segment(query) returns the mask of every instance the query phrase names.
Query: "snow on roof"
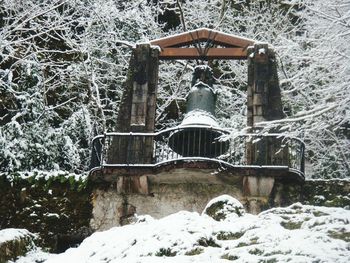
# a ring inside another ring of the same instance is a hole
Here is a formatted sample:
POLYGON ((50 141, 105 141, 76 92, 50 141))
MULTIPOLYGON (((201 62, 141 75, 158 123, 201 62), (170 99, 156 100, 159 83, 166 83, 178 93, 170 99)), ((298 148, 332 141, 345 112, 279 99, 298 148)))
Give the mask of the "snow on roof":
POLYGON ((277 208, 266 211, 258 215, 245 214, 240 217, 230 218, 230 220, 216 221, 210 217, 193 212, 182 211, 158 220, 146 219, 134 224, 121 227, 115 227, 103 232, 98 232, 85 239, 79 247, 70 249, 64 253, 48 259, 47 263, 64 262, 163 262, 225 262, 229 259, 239 262, 348 262, 350 255, 349 247, 350 219, 350 211, 340 208, 328 208, 295 204, 286 208, 277 208))

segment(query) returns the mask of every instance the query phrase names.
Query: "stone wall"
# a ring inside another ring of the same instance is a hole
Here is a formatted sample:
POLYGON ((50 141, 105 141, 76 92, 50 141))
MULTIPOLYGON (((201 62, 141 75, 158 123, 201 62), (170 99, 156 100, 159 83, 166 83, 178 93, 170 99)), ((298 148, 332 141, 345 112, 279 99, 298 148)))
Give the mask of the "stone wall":
POLYGON ((267 178, 271 182, 271 177, 262 176, 262 184, 257 187, 263 191, 247 193, 243 186, 246 176, 234 174, 234 172, 222 171, 215 169, 183 168, 164 170, 157 173, 146 172, 140 177, 136 175, 128 176, 135 179, 128 181, 133 184, 130 188, 121 184, 126 180, 121 180, 122 175, 110 176, 111 183, 96 184, 93 190, 93 217, 91 221, 91 227, 95 230, 103 230, 115 226, 127 224, 132 221, 135 213, 139 215, 148 214, 155 218, 160 218, 182 210, 195 211, 201 213, 208 201, 222 194, 227 194, 239 200, 248 212, 255 214, 272 207, 281 206, 287 206, 300 201, 305 204, 331 206, 350 207, 350 181, 344 181, 340 180, 328 181, 321 180, 315 181, 298 182, 281 178, 273 178, 272 184, 265 185, 263 179, 267 178), (137 188, 141 186, 137 183, 141 177, 148 182, 146 187, 137 188))
POLYGON ((350 208, 350 180, 310 180, 303 183, 288 182, 277 179, 271 192, 268 196, 246 196, 242 188, 243 177, 226 173, 219 174, 217 169, 195 169, 179 168, 181 169, 166 170, 157 174, 148 174, 148 189, 147 194, 120 192, 116 182, 104 183, 77 181, 72 177, 43 178, 37 179, 30 178, 24 179, 8 180, 5 176, 0 177, 0 228, 24 228, 41 236, 37 245, 48 248, 54 252, 62 251, 79 243, 93 231, 107 229, 113 226, 123 225, 132 221, 135 213, 139 215, 146 214, 159 218, 183 210, 202 212, 205 206, 210 199, 223 194, 231 195, 242 202, 248 210, 256 209, 263 210, 277 206, 286 206, 296 202, 301 202, 305 204, 330 206, 350 208))
POLYGON ((227 194, 232 196, 239 200, 244 201, 240 185, 241 177, 234 177, 229 179, 229 183, 225 183, 225 178, 219 178, 213 173, 216 171, 208 171, 185 169, 176 169, 178 170, 158 174, 157 176, 149 176, 148 194, 128 193, 118 193, 117 186, 113 185, 107 188, 97 188, 93 190, 94 194, 93 211, 93 218, 91 222, 91 227, 96 230, 104 230, 116 225, 123 225, 128 223, 132 220, 135 213, 139 215, 148 214, 155 218, 160 218, 182 210, 202 212, 208 202, 212 199, 223 194, 227 194))

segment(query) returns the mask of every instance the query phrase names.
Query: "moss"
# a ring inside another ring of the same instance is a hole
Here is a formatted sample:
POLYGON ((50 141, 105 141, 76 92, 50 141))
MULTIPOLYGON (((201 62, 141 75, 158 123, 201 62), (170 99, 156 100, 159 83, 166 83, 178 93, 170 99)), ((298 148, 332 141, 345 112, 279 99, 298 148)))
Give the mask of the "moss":
POLYGON ((245 212, 243 207, 240 203, 238 204, 231 204, 231 202, 227 200, 220 201, 218 200, 210 205, 210 206, 206 208, 204 212, 215 220, 218 221, 224 220, 227 216, 229 214, 235 214, 239 216, 242 216, 245 212))
POLYGON ((312 212, 315 217, 319 217, 324 216, 330 215, 329 214, 319 211, 314 211, 312 212))
POLYGON ((330 207, 350 207, 350 198, 347 196, 337 195, 332 199, 325 201, 324 205, 330 207))
POLYGON ((331 238, 338 239, 342 240, 346 242, 350 242, 350 232, 346 232, 345 229, 342 229, 338 231, 328 231, 328 234, 331 238))
POLYGON ((198 255, 202 253, 203 251, 203 249, 198 247, 196 248, 195 248, 185 253, 185 255, 190 256, 198 255))
POLYGON ((255 238, 251 238, 250 241, 251 242, 250 245, 257 244, 258 244, 257 240, 258 242, 258 237, 253 237, 255 238))
POLYGON ((221 256, 221 259, 224 259, 232 261, 239 259, 239 257, 238 256, 227 254, 225 254, 221 256))
POLYGON ((247 251, 251 254, 256 255, 262 255, 263 253, 263 251, 257 248, 247 251))
POLYGON ((249 243, 243 242, 237 243, 239 244, 235 247, 240 247, 249 246, 253 245, 258 244, 258 237, 255 237, 251 238, 249 243))
POLYGON ((236 245, 237 248, 242 247, 248 246, 250 245, 244 242, 239 242, 241 243, 238 243, 237 247, 236 245))
POLYGON ((224 213, 218 213, 218 211, 222 210, 224 206, 226 203, 222 201, 220 201, 213 204, 208 208, 207 208, 206 212, 209 216, 218 221, 224 220, 226 218, 226 214, 224 213))
POLYGON ((216 236, 218 240, 234 240, 238 239, 244 235, 244 232, 226 232, 222 231, 218 233, 217 234, 216 236))
POLYGON ((286 255, 291 253, 291 250, 285 251, 285 252, 278 250, 277 251, 273 251, 269 253, 265 253, 264 256, 266 257, 276 255, 286 255))
POLYGON ((170 248, 161 248, 160 250, 156 252, 155 256, 161 257, 164 256, 168 257, 172 257, 176 256, 177 253, 172 251, 170 248))
POLYGON ((217 244, 214 239, 210 237, 209 239, 202 237, 204 238, 202 238, 197 241, 198 245, 205 247, 219 247, 221 246, 217 244))
POLYGON ((313 225, 309 226, 311 228, 318 226, 323 225, 326 223, 324 222, 315 221, 313 225))
POLYGON ((350 186, 350 181, 338 180, 317 180, 315 181, 306 181, 303 187, 303 191, 302 191, 304 203, 306 204, 333 207, 345 207, 350 206, 350 198, 349 194, 350 186))
POLYGON ((303 222, 299 222, 287 221, 282 221, 281 224, 285 229, 291 230, 300 229, 303 222))
POLYGON ((272 258, 270 259, 262 259, 257 262, 259 263, 273 263, 278 262, 276 258, 272 258))

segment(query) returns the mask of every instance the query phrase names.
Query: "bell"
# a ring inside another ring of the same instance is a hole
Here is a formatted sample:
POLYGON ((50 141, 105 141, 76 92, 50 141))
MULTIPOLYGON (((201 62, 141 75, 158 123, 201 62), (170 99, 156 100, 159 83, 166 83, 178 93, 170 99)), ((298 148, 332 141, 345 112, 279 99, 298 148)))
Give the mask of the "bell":
POLYGON ((171 149, 182 157, 200 157, 213 158, 222 155, 228 150, 229 146, 228 141, 221 141, 220 137, 225 134, 220 128, 216 120, 215 115, 216 94, 213 89, 213 79, 211 69, 208 67, 197 67, 194 72, 192 82, 192 87, 187 97, 186 104, 186 113, 182 122, 169 138, 168 144, 171 149))

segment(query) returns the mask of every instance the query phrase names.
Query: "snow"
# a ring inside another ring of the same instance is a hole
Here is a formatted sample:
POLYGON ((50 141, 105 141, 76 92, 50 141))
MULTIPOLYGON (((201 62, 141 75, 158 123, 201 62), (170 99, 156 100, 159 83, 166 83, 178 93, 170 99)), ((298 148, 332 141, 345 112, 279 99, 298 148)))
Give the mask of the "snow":
MULTIPOLYGON (((27 253, 25 257, 21 257, 16 260, 15 262, 18 263, 27 263, 40 262, 44 262, 50 258, 54 257, 55 255, 43 251, 37 248, 34 249, 27 253)), ((12 261, 7 262, 10 263, 12 263, 12 261)))
POLYGON ((220 202, 224 202, 231 205, 239 207, 243 207, 243 205, 236 199, 229 195, 222 195, 215 198, 210 201, 209 201, 204 210, 204 211, 209 207, 213 205, 215 203, 220 202))
POLYGON ((260 48, 258 51, 258 53, 259 55, 266 54, 266 52, 265 48, 260 48))
POLYGON ((196 72, 198 70, 202 71, 206 71, 206 70, 211 72, 212 74, 212 68, 209 66, 204 64, 202 65, 196 65, 193 70, 193 72, 196 72))
POLYGON ((24 229, 11 228, 7 228, 7 229, 0 230, 0 244, 5 242, 17 239, 31 235, 32 235, 28 230, 24 229))
POLYGON ((213 115, 206 111, 196 109, 195 111, 192 111, 186 114, 180 126, 180 127, 184 126, 193 125, 205 125, 210 127, 211 126, 217 128, 219 128, 219 126, 213 115))
POLYGON ((0 171, 0 176, 5 176, 10 182, 15 178, 13 177, 18 177, 24 180, 28 179, 29 178, 34 178, 38 180, 41 178, 45 179, 46 181, 52 178, 64 177, 68 179, 71 177, 74 177, 75 181, 83 180, 83 181, 87 179, 87 173, 84 173, 78 174, 60 170, 52 171, 45 171, 34 169, 30 171, 21 171, 13 173, 1 173, 0 171))
POLYGON ((46 217, 56 218, 60 218, 60 215, 56 213, 52 213, 46 212, 48 213, 44 213, 43 216, 46 217))
POLYGON ((214 207, 215 208, 215 216, 218 217, 225 218, 225 220, 230 220, 227 218, 231 217, 236 218, 236 217, 244 215, 245 213, 243 205, 236 199, 231 196, 227 195, 222 195, 220 196, 215 198, 210 201, 206 206, 203 211, 202 215, 206 214, 210 215, 210 214, 209 210, 214 207), (219 204, 221 205, 216 205, 219 204))
MULTIPOLYGON (((229 217, 220 221, 216 221, 207 215, 194 212, 181 211, 158 220, 154 219, 149 216, 140 216, 135 224, 119 227, 115 227, 103 232, 97 232, 88 237, 78 248, 72 248, 61 254, 48 257, 46 263, 67 262, 189 262, 227 262, 227 258, 239 262, 348 262, 350 257, 350 223, 350 211, 345 209, 310 206, 297 203, 289 207, 271 209, 256 215, 246 213, 239 217, 229 217)), ((207 207, 219 201, 224 201, 240 207, 239 202, 229 196, 222 196, 211 201, 207 207)), ((32 262, 22 258, 19 262, 32 262)), ((33 260, 33 255, 29 255, 28 260, 33 260)), ((42 253, 39 257, 43 257, 42 253)))

